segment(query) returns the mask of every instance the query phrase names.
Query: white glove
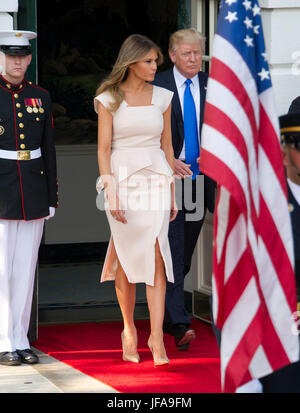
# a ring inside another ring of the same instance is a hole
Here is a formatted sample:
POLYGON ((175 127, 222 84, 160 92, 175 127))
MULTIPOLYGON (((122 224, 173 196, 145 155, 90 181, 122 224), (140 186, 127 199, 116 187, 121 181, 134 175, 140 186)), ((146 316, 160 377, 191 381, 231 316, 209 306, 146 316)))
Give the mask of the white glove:
POLYGON ((49 207, 49 215, 44 219, 48 220, 53 217, 54 217, 55 213, 55 208, 53 207, 49 207))
POLYGON ((96 181, 96 190, 98 193, 99 195, 101 192, 104 188, 103 180, 102 180, 101 176, 99 176, 96 181))

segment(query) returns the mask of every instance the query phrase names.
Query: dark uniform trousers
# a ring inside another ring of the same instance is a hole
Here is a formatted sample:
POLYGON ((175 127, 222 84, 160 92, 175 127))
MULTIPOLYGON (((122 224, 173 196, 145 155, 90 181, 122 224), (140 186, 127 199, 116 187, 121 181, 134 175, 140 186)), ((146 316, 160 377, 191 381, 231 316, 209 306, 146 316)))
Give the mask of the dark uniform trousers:
POLYGON ((39 247, 43 230, 44 218, 49 216, 49 207, 57 207, 57 184, 56 157, 53 136, 53 130, 50 95, 47 91, 25 80, 17 85, 9 83, 0 75, 0 264, 0 351, 13 351, 17 348, 21 350, 29 347, 27 336, 30 316, 34 277, 39 247))

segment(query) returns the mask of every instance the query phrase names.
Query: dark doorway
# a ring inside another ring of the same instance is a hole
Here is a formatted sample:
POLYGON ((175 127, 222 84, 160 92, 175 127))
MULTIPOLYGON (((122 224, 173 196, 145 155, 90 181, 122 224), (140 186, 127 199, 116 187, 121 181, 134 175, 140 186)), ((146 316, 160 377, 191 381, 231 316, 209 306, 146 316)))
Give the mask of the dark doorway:
MULTIPOLYGON (((40 0, 37 2, 38 40, 38 62, 39 84, 50 91, 52 96, 56 144, 83 144, 96 143, 96 115, 92 104, 95 91, 100 82, 111 69, 121 44, 129 34, 138 33, 146 35, 156 42, 167 56, 169 34, 178 28, 178 0, 170 0, 54 0, 46 4, 40 0)), ((161 69, 168 66, 169 62, 167 58, 161 69)))
MULTIPOLYGON (((169 35, 178 28, 179 0, 53 0, 47 3, 41 0, 37 0, 38 62, 38 84, 51 92, 53 106, 55 142, 57 147, 71 148, 90 145, 95 147, 97 140, 97 121, 93 106, 93 97, 100 82, 110 70, 116 58, 120 46, 127 36, 134 33, 140 33, 148 36, 160 46, 165 56, 167 55, 169 35)), ((108 282, 100 285, 99 280, 108 242, 87 242, 83 240, 75 243, 65 241, 66 237, 54 244, 44 240, 40 248, 39 261, 39 290, 38 295, 39 323, 98 321, 120 319, 121 315, 117 304, 113 282, 108 282)), ((148 314, 144 285, 139 284, 137 290, 136 318, 145 318, 148 314)), ((86 212, 82 210, 76 216, 78 220, 83 220, 86 212)), ((160 70, 166 69, 170 63, 167 57, 160 70)), ((74 184, 74 193, 79 189, 74 184)), ((59 183, 63 188, 64 182, 59 183)), ((78 224, 75 219, 74 226, 78 224)), ((75 163, 72 168, 77 168, 75 163)))

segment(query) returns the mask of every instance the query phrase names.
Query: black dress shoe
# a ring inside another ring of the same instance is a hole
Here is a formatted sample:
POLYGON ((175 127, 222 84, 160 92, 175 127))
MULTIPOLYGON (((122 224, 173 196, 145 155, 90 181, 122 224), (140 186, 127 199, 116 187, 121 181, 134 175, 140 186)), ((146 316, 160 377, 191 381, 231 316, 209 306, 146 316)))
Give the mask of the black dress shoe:
POLYGON ((178 348, 178 350, 187 350, 189 347, 190 342, 194 339, 195 339, 196 335, 194 330, 188 326, 184 324, 176 324, 174 328, 174 333, 175 343, 178 348))
POLYGON ((17 353, 20 357, 22 363, 33 364, 38 363, 39 361, 39 359, 37 355, 30 349, 26 349, 24 350, 16 350, 17 353))
POLYGON ((16 352, 1 352, 0 355, 0 364, 10 366, 19 365, 21 364, 21 360, 19 356, 16 352))
POLYGON ((177 345, 177 349, 180 351, 187 351, 189 348, 190 344, 188 341, 188 343, 180 345, 177 345))

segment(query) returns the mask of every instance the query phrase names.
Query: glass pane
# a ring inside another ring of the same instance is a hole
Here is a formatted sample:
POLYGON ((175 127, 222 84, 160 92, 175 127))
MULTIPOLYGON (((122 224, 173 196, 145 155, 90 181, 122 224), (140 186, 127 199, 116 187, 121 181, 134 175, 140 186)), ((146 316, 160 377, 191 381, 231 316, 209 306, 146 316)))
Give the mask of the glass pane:
MULTIPOLYGON (((31 31, 36 32, 37 27, 36 20, 36 0, 19 0, 19 6, 18 13, 14 14, 16 15, 17 25, 16 29, 31 31)), ((37 48, 37 40, 35 39, 30 41, 32 48, 32 61, 28 69, 26 76, 27 79, 36 83, 37 81, 37 58, 36 54, 37 48)))
MULTIPOLYGON (((97 119, 93 106, 93 97, 100 82, 109 72, 116 58, 120 46, 127 36, 134 33, 144 34, 156 42, 162 49, 165 57, 167 54, 169 35, 178 28, 178 0, 170 0, 53 0, 49 2, 37 0, 38 24, 38 62, 39 84, 50 91, 52 95, 56 145, 79 144, 95 144, 97 140, 97 119)), ((162 69, 167 68, 170 63, 167 57, 162 69)))

